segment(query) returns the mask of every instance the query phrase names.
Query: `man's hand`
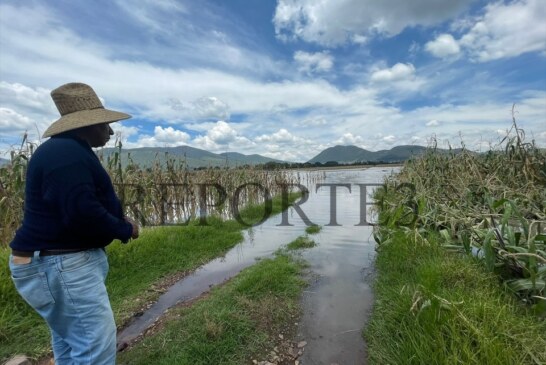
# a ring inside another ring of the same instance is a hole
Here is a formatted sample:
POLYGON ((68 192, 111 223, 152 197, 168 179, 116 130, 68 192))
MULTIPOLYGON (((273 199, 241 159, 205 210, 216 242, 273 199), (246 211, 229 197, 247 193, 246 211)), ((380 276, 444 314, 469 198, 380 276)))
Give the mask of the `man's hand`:
POLYGON ((133 220, 131 218, 125 217, 125 220, 132 225, 132 233, 131 238, 133 239, 137 239, 139 236, 139 227, 137 223, 133 220))

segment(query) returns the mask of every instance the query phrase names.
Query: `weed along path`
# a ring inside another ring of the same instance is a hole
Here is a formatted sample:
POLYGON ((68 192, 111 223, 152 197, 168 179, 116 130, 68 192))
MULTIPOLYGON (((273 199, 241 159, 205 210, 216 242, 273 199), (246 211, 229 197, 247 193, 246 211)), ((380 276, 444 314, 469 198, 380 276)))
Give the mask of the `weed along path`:
POLYGON ((262 224, 245 232, 243 242, 227 253, 224 257, 211 261, 173 285, 146 311, 118 334, 118 344, 121 349, 141 335, 171 307, 189 302, 236 275, 246 268, 255 264, 257 259, 272 256, 275 251, 304 234, 306 226, 311 223, 322 226, 322 231, 309 236, 318 244, 314 247, 302 251, 301 255, 308 263, 310 285, 306 288, 302 300, 303 313, 297 329, 297 341, 303 345, 303 355, 299 358, 300 364, 365 364, 365 346, 361 333, 373 301, 371 291, 366 275, 371 272, 375 252, 371 227, 363 224, 364 214, 360 209, 364 201, 360 192, 373 192, 366 184, 381 183, 384 176, 391 173, 392 168, 383 168, 335 170, 325 172, 324 180, 318 185, 307 186, 310 192, 307 201, 267 220, 262 224))

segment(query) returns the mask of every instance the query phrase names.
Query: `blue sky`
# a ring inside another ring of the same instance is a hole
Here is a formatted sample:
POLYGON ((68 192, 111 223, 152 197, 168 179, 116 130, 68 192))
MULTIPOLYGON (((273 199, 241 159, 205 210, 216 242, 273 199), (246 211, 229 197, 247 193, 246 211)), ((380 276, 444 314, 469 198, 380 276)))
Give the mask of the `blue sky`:
POLYGON ((421 0, 417 1, 385 0, 229 0, 188 1, 176 0, 64 0, 34 1, 0 0, 0 152, 18 143, 26 130, 33 141, 40 141, 40 134, 59 116, 48 93, 62 83, 79 81, 91 84, 107 108, 128 112, 134 118, 113 125, 126 147, 188 145, 216 152, 234 151, 248 154, 253 153, 291 161, 306 161, 327 147, 352 144, 373 151, 404 144, 428 145, 434 137, 442 147, 464 144, 471 149, 484 150, 497 143, 511 126, 513 104, 519 126, 525 129, 528 140, 534 139, 539 146, 546 147, 546 24, 546 2, 540 0, 482 1, 421 0))

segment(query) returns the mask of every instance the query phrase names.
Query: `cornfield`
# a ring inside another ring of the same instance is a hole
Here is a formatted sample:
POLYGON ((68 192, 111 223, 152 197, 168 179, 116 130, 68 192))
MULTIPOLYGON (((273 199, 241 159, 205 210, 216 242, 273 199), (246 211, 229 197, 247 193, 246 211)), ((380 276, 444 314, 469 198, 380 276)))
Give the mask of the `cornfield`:
POLYGON ((546 311, 546 151, 537 148, 534 142, 525 142, 525 132, 518 127, 514 118, 512 127, 506 137, 487 153, 480 154, 469 151, 464 148, 456 153, 452 150, 447 154, 438 153, 435 142, 423 158, 417 158, 407 162, 399 175, 387 180, 383 190, 378 193, 383 227, 376 230, 376 241, 387 244, 392 229, 402 227, 412 234, 425 236, 429 232, 436 232, 441 242, 449 249, 461 251, 478 258, 491 271, 497 273, 508 290, 513 292, 522 300, 546 311))
MULTIPOLYGON (((121 143, 117 142, 115 152, 104 158, 99 155, 111 178, 126 214, 146 226, 176 224, 182 224, 196 217, 202 218, 208 215, 215 215, 226 219, 233 218, 239 209, 248 204, 260 204, 271 197, 291 189, 291 185, 300 183, 303 179, 312 179, 308 174, 296 173, 277 170, 269 171, 257 168, 233 169, 211 169, 192 171, 187 168, 183 160, 179 160, 166 158, 167 162, 163 165, 159 161, 149 168, 141 168, 130 160, 124 167, 119 157, 121 153, 121 143)), ((23 214, 25 179, 27 164, 36 146, 28 142, 25 136, 19 148, 11 152, 11 163, 0 168, 0 248, 8 245, 21 222, 23 214)))

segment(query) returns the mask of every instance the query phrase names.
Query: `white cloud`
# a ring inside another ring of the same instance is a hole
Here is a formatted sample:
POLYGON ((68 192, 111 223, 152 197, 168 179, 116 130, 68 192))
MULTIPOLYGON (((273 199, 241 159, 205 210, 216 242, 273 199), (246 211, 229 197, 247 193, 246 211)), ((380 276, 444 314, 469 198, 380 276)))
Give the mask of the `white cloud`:
POLYGON ((396 63, 393 67, 379 70, 373 72, 371 76, 371 80, 375 82, 394 82, 398 81, 407 80, 414 78, 415 72, 415 67, 410 63, 406 64, 400 63, 396 63))
POLYGON ((191 143, 197 147, 216 152, 223 152, 231 148, 235 148, 239 151, 244 151, 245 149, 253 146, 253 142, 246 137, 241 135, 228 123, 224 121, 219 121, 204 135, 197 136, 191 143))
POLYGON ((0 107, 0 131, 23 131, 33 127, 33 123, 31 119, 12 110, 7 108, 0 107))
POLYGON ((328 125, 328 122, 326 118, 322 117, 314 117, 316 118, 306 119, 298 123, 299 126, 308 127, 318 127, 328 125))
POLYGON ((261 150, 266 152, 259 152, 264 155, 273 158, 290 161, 307 161, 322 150, 326 146, 318 144, 314 140, 299 137, 291 133, 286 129, 282 128, 276 132, 259 136, 254 139, 256 145, 260 146, 261 150))
MULTIPOLYGON (((136 142, 125 142, 124 145, 126 148, 149 147, 174 147, 188 144, 190 137, 185 131, 177 130, 170 126, 165 128, 156 125, 154 128, 154 136, 146 135, 140 135, 136 142)), ((108 146, 111 146, 112 140, 108 146)))
POLYGON ((160 20, 162 15, 167 14, 173 14, 186 13, 187 9, 179 2, 168 0, 140 0, 138 5, 122 0, 115 0, 116 5, 122 9, 126 15, 134 19, 153 31, 161 33, 168 31, 168 28, 165 23, 160 20))
POLYGON ((335 141, 334 140, 334 144, 339 145, 358 145, 358 146, 362 145, 364 141, 362 137, 360 135, 356 135, 356 136, 351 133, 344 133, 342 137, 335 141))
POLYGON ((50 96, 50 90, 41 87, 33 88, 17 83, 9 83, 4 81, 0 81, 0 103, 3 105, 11 105, 28 111, 32 111, 40 113, 46 113, 54 115, 59 115, 50 96))
POLYGON ((138 127, 132 126, 126 126, 122 124, 124 123, 112 123, 110 125, 114 132, 117 137, 122 138, 122 140, 125 140, 130 137, 139 134, 140 130, 138 127))
MULTIPOLYGON (((30 12, 24 4, 7 13, 3 4, 0 10, 0 40, 4 51, 0 53, 1 78, 10 82, 0 82, 0 106, 41 125, 47 126, 58 114, 49 96, 49 90, 65 82, 79 80, 90 84, 112 109, 130 112, 145 125, 130 127, 123 132, 133 142, 126 147, 139 145, 159 146, 183 143, 220 152, 229 150, 247 153, 259 153, 278 158, 305 161, 349 133, 372 150, 389 148, 389 138, 372 138, 379 132, 396 134, 396 143, 408 143, 419 138, 424 142, 432 130, 426 126, 427 121, 440 120, 442 128, 433 129, 443 138, 456 138, 460 130, 476 130, 487 135, 510 124, 510 108, 513 101, 517 104, 523 127, 529 135, 541 135, 546 111, 546 94, 531 90, 526 95, 522 90, 528 86, 510 84, 511 90, 492 95, 483 90, 501 89, 488 82, 496 76, 493 69, 485 89, 478 85, 445 82, 435 88, 441 95, 426 94, 432 81, 470 73, 439 67, 419 64, 418 69, 406 59, 395 65, 378 62, 358 46, 358 58, 349 59, 355 67, 345 67, 346 48, 333 62, 333 49, 330 73, 335 69, 353 69, 354 83, 340 82, 347 73, 334 82, 329 78, 304 78, 296 71, 297 61, 280 62, 269 60, 274 71, 257 75, 242 68, 212 67, 199 62, 183 63, 190 52, 200 52, 210 58, 221 58, 228 54, 235 64, 255 53, 227 44, 234 50, 219 47, 212 51, 208 43, 200 50, 201 38, 187 40, 192 46, 189 51, 180 46, 179 63, 167 60, 173 55, 171 47, 165 47, 165 62, 155 62, 142 55, 121 57, 116 52, 119 48, 69 29, 51 14, 39 11, 30 12), (419 97, 401 107, 398 91, 404 97, 422 94, 433 100, 434 106, 411 107, 422 103, 419 97), (189 130, 199 135, 191 139, 182 134, 189 130), (238 123, 228 123, 230 115, 236 115, 238 123)), ((370 31, 353 31, 357 26, 348 26, 345 40, 355 42, 361 36, 370 39, 382 29, 385 35, 390 24, 387 19, 370 31)), ((207 33, 219 43, 229 41, 231 33, 212 35, 213 29, 207 33)), ((149 52, 155 48, 143 42, 143 48, 134 52, 149 52)), ((461 28, 452 34, 469 33, 471 28, 461 28)), ((266 65, 269 55, 256 53, 266 65)), ((313 35, 304 32, 307 26, 303 24, 301 39, 313 35)), ((418 52, 418 47, 413 45, 412 52, 418 52)), ((339 6, 326 0, 328 6, 339 6)), ((9 138, 4 134, 0 138, 5 141, 9 138)), ((325 40, 333 34, 324 33, 325 40)))
POLYGON ((223 121, 218 121, 215 127, 210 130, 207 134, 215 143, 222 144, 227 144, 231 142, 234 142, 237 136, 237 132, 227 123, 223 121))
POLYGON ((385 0, 324 0, 320 1, 310 0, 278 0, 273 20, 277 37, 286 40, 295 38, 328 46, 334 46, 350 41, 361 43, 363 37, 381 34, 392 36, 399 34, 404 28, 418 25, 427 26, 438 24, 455 16, 465 9, 472 0, 450 1, 427 0, 413 1, 385 0))
POLYGON ((230 116, 229 105, 216 97, 210 96, 208 97, 201 97, 186 105, 178 99, 172 98, 169 100, 171 104, 172 109, 180 113, 179 118, 189 117, 195 119, 206 119, 227 120, 230 116))
POLYGON ((452 35, 448 34, 441 34, 433 41, 426 43, 425 48, 428 52, 437 57, 444 58, 456 55, 460 53, 460 49, 459 45, 452 35))
POLYGON ((156 126, 154 129, 154 136, 156 140, 160 143, 179 144, 183 144, 187 142, 190 138, 189 134, 183 131, 176 130, 172 127, 163 128, 160 126, 156 126))
POLYGON ((391 145, 395 143, 397 139, 394 135, 389 135, 382 138, 382 140, 388 144, 391 145))
POLYGON ((31 141, 37 141, 41 139, 41 135, 50 124, 60 116, 50 96, 50 92, 47 88, 39 87, 34 88, 18 83, 9 83, 4 81, 0 81, 0 109, 2 109, 0 120, 0 128, 9 133, 10 128, 17 132, 13 139, 20 140, 19 131, 26 130, 31 141))
POLYGON ((426 123, 426 126, 429 127, 439 126, 440 123, 436 120, 433 119, 426 123))
POLYGON ((368 42, 368 37, 358 34, 353 34, 351 38, 352 42, 358 44, 364 44, 368 42))
POLYGON ((542 0, 517 0, 509 3, 497 2, 486 5, 484 14, 476 19, 461 23, 467 25, 471 22, 472 26, 462 37, 459 42, 470 54, 475 60, 482 62, 509 57, 514 57, 527 52, 539 51, 546 52, 546 46, 546 3, 542 0))
POLYGON ((291 143, 304 140, 293 135, 285 129, 283 128, 274 133, 270 135, 263 135, 256 138, 256 142, 273 142, 279 144, 284 144, 291 143))
POLYGON ((421 48, 421 47, 418 42, 413 41, 408 50, 408 52, 409 56, 413 58, 417 55, 421 48))
POLYGON ((333 56, 326 51, 314 53, 309 53, 302 51, 298 51, 294 53, 294 59, 298 65, 298 69, 303 72, 307 73, 318 72, 322 72, 329 71, 333 66, 334 60, 333 56))

